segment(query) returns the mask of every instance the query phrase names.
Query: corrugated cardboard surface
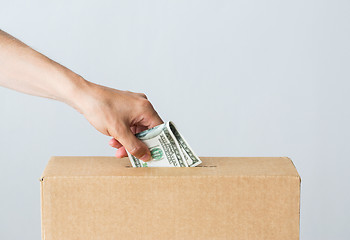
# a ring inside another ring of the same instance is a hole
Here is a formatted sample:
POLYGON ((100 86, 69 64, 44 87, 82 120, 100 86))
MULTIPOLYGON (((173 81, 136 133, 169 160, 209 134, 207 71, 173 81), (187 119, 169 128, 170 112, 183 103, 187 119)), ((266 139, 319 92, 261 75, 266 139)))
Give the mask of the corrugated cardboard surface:
POLYGON ((110 157, 53 157, 44 171, 41 182, 42 208, 42 240, 59 240, 82 239, 86 240, 145 239, 236 239, 242 240, 261 239, 278 240, 299 239, 299 214, 300 178, 290 159, 284 157, 258 158, 201 158, 203 162, 202 167, 190 168, 130 168, 129 159, 117 159, 110 157))

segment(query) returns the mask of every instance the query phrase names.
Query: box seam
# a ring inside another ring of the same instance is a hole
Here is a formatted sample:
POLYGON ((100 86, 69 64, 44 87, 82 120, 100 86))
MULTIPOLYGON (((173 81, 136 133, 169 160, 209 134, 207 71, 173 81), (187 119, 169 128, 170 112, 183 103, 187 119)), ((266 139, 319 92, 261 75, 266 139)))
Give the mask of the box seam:
POLYGON ((44 188, 43 184, 44 184, 43 180, 45 179, 41 178, 40 185, 41 183, 41 236, 42 240, 45 240, 45 232, 44 225, 46 224, 43 224, 44 218, 44 188))
POLYGON ((54 179, 78 179, 99 178, 122 178, 120 179, 130 178, 134 179, 135 178, 294 178, 299 180, 300 182, 300 178, 299 176, 291 175, 253 175, 250 176, 244 175, 231 176, 227 175, 219 176, 221 175, 209 176, 158 176, 102 176, 99 175, 95 176, 48 176, 44 178, 42 182, 49 181, 47 180, 54 179))

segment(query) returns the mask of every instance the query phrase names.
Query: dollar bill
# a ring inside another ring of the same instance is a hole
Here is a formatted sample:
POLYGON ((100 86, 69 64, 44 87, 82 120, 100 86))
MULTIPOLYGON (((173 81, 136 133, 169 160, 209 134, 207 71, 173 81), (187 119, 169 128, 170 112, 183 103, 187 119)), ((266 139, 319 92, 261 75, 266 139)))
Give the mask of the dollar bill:
POLYGON ((136 134, 136 137, 146 144, 149 149, 151 153, 152 159, 148 162, 144 162, 127 152, 130 160, 133 167, 194 167, 200 164, 201 161, 191 148, 183 137, 179 132, 173 122, 169 121, 169 122, 159 125, 151 129, 136 134))

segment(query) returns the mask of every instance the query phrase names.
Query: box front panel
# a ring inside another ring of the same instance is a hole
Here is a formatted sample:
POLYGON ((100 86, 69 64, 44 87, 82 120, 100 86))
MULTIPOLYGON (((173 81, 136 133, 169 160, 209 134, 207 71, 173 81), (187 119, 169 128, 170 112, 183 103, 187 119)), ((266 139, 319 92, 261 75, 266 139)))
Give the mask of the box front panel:
POLYGON ((82 177, 78 178, 48 178, 43 181, 43 211, 42 215, 43 235, 45 240, 78 240, 153 239, 172 239, 176 240, 193 239, 219 239, 260 240, 264 239, 273 240, 289 239, 294 240, 299 239, 299 179, 295 177, 82 177))

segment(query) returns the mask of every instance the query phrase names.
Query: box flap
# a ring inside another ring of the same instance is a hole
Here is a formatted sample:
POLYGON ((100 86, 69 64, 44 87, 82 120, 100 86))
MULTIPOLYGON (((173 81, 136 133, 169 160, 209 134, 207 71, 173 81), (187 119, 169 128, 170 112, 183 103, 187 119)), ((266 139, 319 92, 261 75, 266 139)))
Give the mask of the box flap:
POLYGON ((286 157, 200 157, 203 162, 200 166, 192 168, 132 168, 128 158, 118 159, 114 157, 95 157, 91 156, 77 157, 60 156, 51 158, 42 175, 41 181, 47 177, 79 177, 110 176, 150 177, 173 176, 286 176, 299 177, 299 176, 291 160, 286 157))

